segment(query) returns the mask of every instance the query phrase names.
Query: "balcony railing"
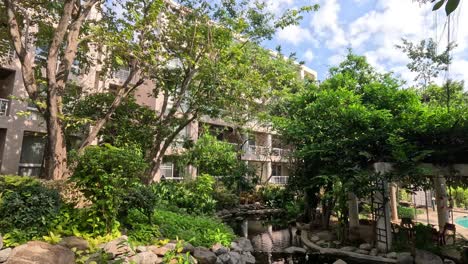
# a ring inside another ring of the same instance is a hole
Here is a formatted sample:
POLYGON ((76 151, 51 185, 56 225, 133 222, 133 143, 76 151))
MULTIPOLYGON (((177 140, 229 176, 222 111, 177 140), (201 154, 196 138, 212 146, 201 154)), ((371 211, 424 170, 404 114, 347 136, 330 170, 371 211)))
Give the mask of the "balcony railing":
POLYGON ((8 60, 12 60, 15 58, 16 54, 13 48, 8 42, 4 41, 0 41, 0 50, 2 50, 5 52, 0 53, 0 58, 8 60))
POLYGON ((269 155, 270 152, 268 147, 263 146, 249 145, 248 148, 248 153, 257 155, 261 155, 265 156, 269 155))
POLYGON ((7 99, 0 98, 0 116, 7 116, 8 112, 8 110, 9 100, 7 99))
POLYGON ((271 153, 272 156, 286 156, 290 154, 290 150, 286 149, 276 148, 272 148, 271 153))
POLYGON ((290 152, 291 151, 287 149, 275 148, 271 148, 264 146, 249 145, 248 148, 247 152, 251 154, 258 155, 269 156, 267 155, 283 157, 288 155, 290 152))
POLYGON ((282 185, 286 185, 288 182, 289 176, 272 176, 269 181, 269 183, 273 184, 282 185))

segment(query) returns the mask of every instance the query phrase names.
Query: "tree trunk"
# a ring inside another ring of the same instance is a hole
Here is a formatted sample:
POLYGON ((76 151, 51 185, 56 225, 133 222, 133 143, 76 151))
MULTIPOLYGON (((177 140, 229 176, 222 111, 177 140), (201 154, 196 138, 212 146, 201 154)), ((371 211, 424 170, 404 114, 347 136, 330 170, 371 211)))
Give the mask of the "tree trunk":
POLYGON ((159 181, 158 182, 161 180, 161 176, 160 174, 158 178, 158 174, 162 161, 162 157, 159 156, 161 155, 158 155, 154 158, 153 158, 151 162, 149 176, 146 183, 149 184, 155 181, 159 181))
POLYGON ((48 142, 47 146, 48 146, 46 161, 46 174, 48 179, 57 180, 61 179, 68 176, 67 165, 67 154, 66 143, 64 134, 61 122, 59 118, 59 114, 60 112, 58 106, 61 99, 58 95, 54 94, 50 94, 48 100, 48 108, 49 110, 46 114, 47 135, 48 142))

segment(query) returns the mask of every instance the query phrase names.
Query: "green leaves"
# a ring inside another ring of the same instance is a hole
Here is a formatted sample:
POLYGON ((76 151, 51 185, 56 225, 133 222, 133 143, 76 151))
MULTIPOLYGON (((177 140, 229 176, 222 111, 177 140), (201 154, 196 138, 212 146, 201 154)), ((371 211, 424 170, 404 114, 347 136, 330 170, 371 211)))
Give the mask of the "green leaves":
POLYGON ((441 0, 434 4, 432 11, 434 11, 439 10, 446 2, 445 9, 446 15, 449 16, 452 12, 456 10, 460 3, 460 0, 441 0))
POLYGON ((447 0, 447 3, 445 7, 446 15, 449 16, 458 6, 460 2, 460 0, 447 0))

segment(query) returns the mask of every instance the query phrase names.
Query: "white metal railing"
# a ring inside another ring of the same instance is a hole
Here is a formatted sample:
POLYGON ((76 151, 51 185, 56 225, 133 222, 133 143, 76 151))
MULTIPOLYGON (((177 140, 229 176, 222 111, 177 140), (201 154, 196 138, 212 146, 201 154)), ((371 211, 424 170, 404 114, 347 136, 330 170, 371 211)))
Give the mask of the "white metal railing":
POLYGON ((248 147, 248 153, 254 154, 257 155, 265 155, 263 156, 269 155, 269 148, 264 146, 250 145, 248 147))
POLYGON ((118 71, 114 73, 114 78, 124 81, 127 79, 130 74, 130 70, 128 69, 119 69, 118 71))
POLYGON ((14 59, 16 55, 15 51, 11 45, 6 41, 0 41, 0 45, 4 51, 0 55, 0 57, 4 58, 8 60, 12 60, 14 59))
POLYGON ((270 148, 265 146, 249 145, 248 148, 247 152, 251 154, 267 156, 268 155, 274 156, 278 156, 282 157, 283 156, 287 156, 290 152, 291 151, 287 149, 275 148, 270 148))
POLYGON ((272 148, 271 153, 272 156, 287 156, 290 152, 290 150, 286 149, 276 148, 272 148))
POLYGON ((7 99, 0 98, 0 116, 7 116, 8 110, 9 100, 7 99))
POLYGON ((286 185, 288 182, 289 176, 272 176, 269 181, 269 183, 274 184, 282 185, 286 185))

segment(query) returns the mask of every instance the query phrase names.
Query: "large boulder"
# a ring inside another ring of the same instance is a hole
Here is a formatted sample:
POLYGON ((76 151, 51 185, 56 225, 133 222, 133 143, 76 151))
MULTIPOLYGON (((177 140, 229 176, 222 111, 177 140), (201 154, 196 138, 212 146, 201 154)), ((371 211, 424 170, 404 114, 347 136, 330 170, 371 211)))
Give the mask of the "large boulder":
POLYGON ((423 250, 416 249, 415 256, 415 264, 442 264, 444 263, 441 258, 437 255, 427 251, 423 250))
POLYGON ((397 253, 397 263, 400 264, 413 264, 413 262, 414 260, 412 255, 408 252, 397 253))
POLYGON ((157 255, 152 252, 141 252, 131 257, 129 260, 136 264, 157 264, 162 263, 162 259, 160 259, 157 255))
POLYGON ((163 256, 172 249, 168 248, 170 247, 163 247, 165 246, 160 247, 154 246, 150 246, 146 248, 150 251, 159 256, 163 256))
POLYGON ((190 254, 194 254, 193 253, 195 249, 195 247, 191 244, 187 242, 185 242, 181 253, 185 253, 189 252, 190 254))
POLYGON ((334 262, 332 263, 335 264, 348 264, 346 262, 341 259, 339 259, 334 262))
POLYGON ((122 255, 130 256, 134 255, 134 253, 128 242, 128 240, 127 236, 123 236, 104 244, 102 247, 105 252, 109 254, 113 259, 117 256, 122 255))
POLYGON ((242 237, 241 238, 237 238, 235 241, 239 247, 243 252, 253 252, 254 250, 251 241, 249 239, 242 237))
POLYGON ((58 245, 52 245, 44 242, 38 241, 31 241, 27 243, 13 249, 6 263, 7 264, 66 264, 75 263, 75 259, 74 254, 71 250, 65 247, 58 245))
POLYGON ((0 234, 0 249, 4 248, 3 247, 3 238, 0 234))
POLYGON ((243 264, 247 263, 244 261, 247 260, 242 257, 245 255, 242 255, 238 252, 231 251, 231 252, 223 254, 218 257, 216 261, 216 264, 243 264))
POLYGON ((89 242, 84 239, 79 237, 73 236, 69 236, 71 237, 64 237, 59 243, 59 245, 72 249, 73 248, 75 248, 82 251, 89 249, 89 242))
POLYGON ((197 258, 198 263, 203 264, 215 264, 217 260, 216 254, 212 252, 208 249, 203 247, 196 247, 194 250, 193 256, 196 260, 197 258))
POLYGON ((327 230, 323 230, 325 231, 321 231, 315 234, 317 236, 322 240, 328 241, 332 241, 335 240, 335 234, 327 230))
POLYGON ((6 249, 0 250, 0 263, 2 263, 6 261, 11 253, 12 249, 10 248, 4 248, 6 249))

